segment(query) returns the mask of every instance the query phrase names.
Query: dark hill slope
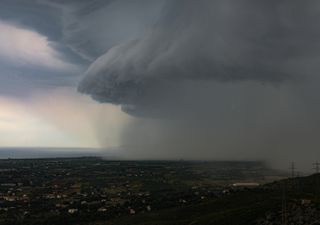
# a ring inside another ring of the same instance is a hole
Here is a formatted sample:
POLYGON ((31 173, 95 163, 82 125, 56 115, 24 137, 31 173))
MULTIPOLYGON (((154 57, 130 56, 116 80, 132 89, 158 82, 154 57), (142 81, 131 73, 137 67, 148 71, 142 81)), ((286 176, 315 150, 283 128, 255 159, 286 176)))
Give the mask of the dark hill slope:
POLYGON ((301 202, 300 199, 311 199, 316 207, 317 203, 317 193, 316 189, 318 181, 320 181, 320 175, 313 175, 313 176, 284 180, 265 185, 259 188, 234 192, 229 195, 213 200, 194 205, 164 210, 132 216, 107 223, 114 225, 201 225, 249 225, 257 224, 257 220, 264 218, 268 214, 278 214, 281 209, 283 197, 283 192, 285 189, 287 205, 289 205, 294 202, 301 202))

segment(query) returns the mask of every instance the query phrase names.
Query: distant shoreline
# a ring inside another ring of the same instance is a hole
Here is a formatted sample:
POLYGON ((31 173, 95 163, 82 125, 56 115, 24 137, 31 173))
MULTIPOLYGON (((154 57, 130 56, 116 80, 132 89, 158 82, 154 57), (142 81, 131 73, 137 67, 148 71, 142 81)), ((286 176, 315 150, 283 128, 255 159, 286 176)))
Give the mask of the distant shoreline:
POLYGON ((7 158, 16 159, 27 159, 50 158, 67 158, 90 157, 102 157, 102 153, 97 149, 81 148, 49 148, 43 147, 44 148, 39 147, 31 148, 16 147, 18 148, 12 147, 4 147, 0 148, 0 159, 9 159, 7 158))
POLYGON ((210 163, 214 162, 219 163, 256 163, 268 165, 265 161, 257 159, 258 160, 244 160, 222 159, 203 160, 199 159, 185 159, 181 158, 171 159, 166 159, 158 158, 160 159, 150 158, 127 158, 122 154, 115 151, 103 151, 102 149, 86 148, 60 148, 38 147, 25 147, 27 148, 19 147, 0 147, 0 160, 5 160, 10 159, 14 160, 41 159, 56 159, 89 158, 102 158, 108 161, 141 161, 176 162, 197 162, 210 163))

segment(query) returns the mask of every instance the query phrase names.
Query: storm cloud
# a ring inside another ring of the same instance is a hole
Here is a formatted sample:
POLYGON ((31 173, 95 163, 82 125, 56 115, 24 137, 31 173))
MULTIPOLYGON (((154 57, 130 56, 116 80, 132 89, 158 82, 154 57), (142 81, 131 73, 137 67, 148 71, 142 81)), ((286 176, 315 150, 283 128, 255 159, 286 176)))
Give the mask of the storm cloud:
MULTIPOLYGON (((269 159, 275 162, 297 159, 308 162, 319 156, 320 121, 318 117, 320 110, 319 72, 320 68, 320 2, 314 0, 105 0, 2 0, 0 11, 0 95, 18 95, 24 98, 30 92, 42 97, 51 89, 76 89, 102 103, 110 103, 121 107, 127 113, 123 127, 114 123, 107 125, 102 121, 114 120, 112 116, 119 113, 116 106, 106 105, 117 109, 110 114, 103 112, 95 114, 94 126, 97 138, 103 147, 120 147, 124 157, 139 159, 143 158, 234 159, 269 159), (33 40, 24 44, 27 39, 33 36, 33 40)), ((75 115, 82 108, 74 107, 75 115)), ((89 103, 103 106, 96 102, 89 103)))
POLYGON ((66 87, 75 88, 85 70, 91 62, 117 44, 141 36, 144 30, 153 24, 164 1, 146 0, 127 1, 123 0, 94 0, 90 1, 74 0, 2 0, 0 10, 0 46, 1 50, 0 59, 0 80, 1 94, 18 96, 22 97, 40 89, 66 87), (43 67, 43 64, 48 64, 54 60, 67 65, 62 70, 60 65, 51 63, 49 67, 43 67), (42 42, 46 42, 46 49, 39 50, 37 46, 42 42), (51 60, 47 60, 50 53, 51 60), (31 36, 39 39, 30 39, 31 36), (72 72, 69 67, 73 67, 72 72), (44 55, 46 50, 48 54, 44 55))
POLYGON ((319 1, 277 0, 266 1, 246 0, 173 0, 166 3, 156 24, 141 38, 125 42, 112 48, 92 63, 79 86, 79 91, 90 95, 96 100, 120 105, 129 114, 140 117, 124 132, 122 142, 127 155, 138 158, 175 158, 182 157, 194 159, 258 159, 270 159, 275 162, 283 162, 290 155, 290 160, 311 161, 312 157, 319 156, 316 149, 320 144, 316 135, 320 130, 320 122, 316 115, 320 112, 318 91, 320 64, 320 31, 318 23, 320 19, 320 5, 319 1), (311 155, 302 157, 302 153, 311 155))
POLYGON ((269 85, 279 84, 296 80, 304 80, 312 71, 306 71, 306 65, 318 63, 320 33, 317 21, 320 19, 320 4, 316 1, 294 1, 284 0, 280 1, 226 0, 208 0, 192 1, 173 0, 175 1, 168 1, 158 22, 147 34, 140 39, 124 43, 113 48, 94 62, 88 70, 84 79, 80 85, 79 90, 102 102, 108 102, 125 105, 130 108, 142 108, 148 104, 155 105, 158 100, 159 90, 164 93, 163 88, 176 90, 184 81, 203 81, 234 82, 253 81, 269 85))

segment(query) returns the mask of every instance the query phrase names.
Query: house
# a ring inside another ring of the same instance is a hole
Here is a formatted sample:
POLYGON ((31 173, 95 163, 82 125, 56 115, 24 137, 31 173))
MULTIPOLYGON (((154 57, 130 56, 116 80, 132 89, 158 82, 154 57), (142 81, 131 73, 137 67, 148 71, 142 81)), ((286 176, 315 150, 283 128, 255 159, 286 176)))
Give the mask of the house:
POLYGON ((78 211, 78 209, 68 209, 68 213, 73 214, 77 213, 78 211))

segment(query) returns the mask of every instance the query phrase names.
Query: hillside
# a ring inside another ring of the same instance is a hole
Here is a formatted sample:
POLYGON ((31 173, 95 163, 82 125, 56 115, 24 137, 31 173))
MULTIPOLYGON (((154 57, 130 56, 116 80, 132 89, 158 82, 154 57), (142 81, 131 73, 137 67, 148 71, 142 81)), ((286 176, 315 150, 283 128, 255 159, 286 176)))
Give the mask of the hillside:
POLYGON ((300 212, 299 216, 309 222, 293 223, 294 224, 316 224, 318 219, 315 215, 320 215, 318 209, 317 184, 320 179, 320 175, 313 175, 313 176, 284 180, 265 185, 259 188, 244 190, 236 190, 226 196, 213 200, 203 202, 195 205, 176 208, 132 216, 113 221, 107 224, 118 225, 184 225, 188 224, 197 225, 207 225, 211 224, 220 225, 228 225, 281 224, 281 209, 284 197, 283 192, 285 190, 286 196, 287 220, 297 221, 294 214, 300 212))

